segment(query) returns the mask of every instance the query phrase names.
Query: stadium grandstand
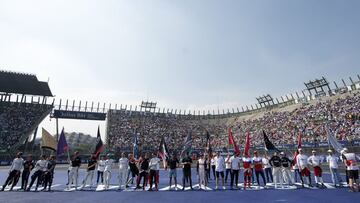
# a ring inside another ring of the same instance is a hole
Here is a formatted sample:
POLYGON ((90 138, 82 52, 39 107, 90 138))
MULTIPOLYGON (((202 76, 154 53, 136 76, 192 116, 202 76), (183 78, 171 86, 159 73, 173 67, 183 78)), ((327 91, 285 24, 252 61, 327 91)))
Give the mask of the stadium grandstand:
POLYGON ((157 149, 159 141, 164 137, 168 146, 171 151, 180 151, 188 134, 192 133, 193 148, 196 153, 204 150, 206 142, 206 133, 209 131, 212 149, 219 151, 228 151, 227 129, 231 127, 236 141, 243 148, 246 133, 250 133, 252 149, 263 150, 264 146, 262 134, 263 130, 267 133, 270 139, 278 148, 287 149, 296 149, 297 133, 302 132, 303 147, 328 147, 325 126, 329 125, 331 129, 337 129, 336 137, 342 144, 350 147, 360 145, 360 127, 358 115, 360 115, 360 76, 357 81, 350 78, 351 83, 347 84, 342 80, 344 85, 340 86, 334 81, 335 88, 331 89, 329 84, 324 77, 305 83, 306 90, 285 95, 279 98, 274 98, 269 94, 257 98, 258 104, 235 109, 215 113, 215 110, 206 112, 196 111, 161 110, 155 102, 142 102, 139 109, 128 108, 124 105, 106 108, 98 103, 97 108, 93 106, 81 105, 81 100, 77 108, 73 100, 73 106, 65 104, 54 105, 55 99, 49 105, 48 98, 53 96, 47 82, 38 81, 36 75, 4 71, 0 71, 0 93, 1 97, 0 106, 0 121, 1 127, 0 138, 0 147, 2 151, 10 154, 20 147, 25 147, 25 144, 34 143, 37 128, 43 119, 48 115, 54 116, 55 110, 62 110, 66 113, 86 113, 96 117, 89 118, 81 117, 77 119, 91 119, 106 120, 106 151, 117 152, 123 151, 131 152, 133 148, 134 137, 136 136, 141 152, 152 151, 157 149), (31 140, 31 133, 35 134, 31 140), (100 113, 104 115, 97 118, 100 113))
POLYGON ((328 150, 327 136, 325 128, 328 124, 331 129, 337 129, 336 138, 345 146, 360 146, 360 124, 357 116, 360 115, 360 102, 359 81, 354 82, 349 86, 340 87, 335 83, 335 89, 330 89, 329 84, 324 77, 305 84, 308 89, 308 94, 304 93, 283 97, 275 103, 269 94, 258 100, 260 105, 255 105, 242 111, 222 114, 194 114, 188 113, 178 114, 167 111, 141 111, 121 109, 120 110, 112 109, 108 111, 107 122, 107 143, 110 151, 131 151, 135 136, 137 137, 140 148, 144 151, 155 151, 163 135, 170 149, 179 152, 182 148, 188 133, 192 132, 194 151, 203 151, 206 144, 206 130, 210 133, 212 146, 215 150, 224 151, 228 147, 227 128, 231 126, 236 140, 243 148, 246 132, 250 133, 252 148, 259 150, 264 150, 263 136, 262 131, 264 130, 275 145, 282 149, 296 149, 296 141, 298 132, 302 133, 303 147, 307 148, 323 147, 328 150), (323 86, 329 87, 328 92, 324 91, 323 86), (268 105, 261 105, 265 101, 268 105), (312 94, 313 89, 316 93, 312 94))
POLYGON ((0 93, 1 97, 0 102, 0 124, 1 128, 0 135, 0 150, 3 152, 15 152, 18 148, 23 146, 26 143, 33 140, 29 140, 30 135, 35 131, 43 119, 51 112, 53 105, 51 104, 47 104, 47 97, 54 97, 47 82, 38 81, 36 75, 21 73, 4 71, 0 71, 0 93))

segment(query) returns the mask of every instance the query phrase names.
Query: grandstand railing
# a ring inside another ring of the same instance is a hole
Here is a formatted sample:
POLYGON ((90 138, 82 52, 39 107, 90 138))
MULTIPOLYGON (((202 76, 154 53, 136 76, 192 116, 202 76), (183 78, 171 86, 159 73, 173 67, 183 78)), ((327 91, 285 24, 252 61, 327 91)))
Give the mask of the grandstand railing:
POLYGON ((60 99, 55 102, 54 109, 85 112, 98 112, 105 113, 109 112, 115 113, 115 112, 131 114, 142 115, 171 116, 183 117, 191 119, 214 118, 225 118, 249 114, 266 110, 270 110, 276 108, 280 108, 295 104, 301 104, 305 105, 309 102, 323 97, 330 97, 335 95, 360 90, 360 76, 357 75, 358 80, 355 80, 349 77, 351 83, 347 83, 342 78, 343 86, 339 86, 335 81, 334 86, 329 92, 322 92, 317 95, 311 94, 305 89, 294 93, 290 93, 274 99, 274 104, 270 106, 261 106, 258 104, 244 106, 240 108, 222 109, 220 112, 220 109, 209 111, 211 110, 184 110, 164 108, 157 108, 149 111, 143 109, 139 106, 125 105, 121 104, 119 105, 115 104, 115 105, 97 102, 97 103, 84 101, 86 102, 71 100, 64 100, 60 99))
POLYGON ((50 105, 54 105, 55 99, 55 98, 50 99, 46 96, 28 95, 12 93, 14 94, 5 93, 1 93, 0 91, 0 102, 6 102, 25 103, 37 104, 50 105))
MULTIPOLYGON (((302 148, 305 149, 325 148, 329 149, 330 146, 329 146, 328 142, 302 142, 302 148)), ((297 148, 297 144, 283 144, 279 145, 274 146, 279 150, 288 151, 295 151, 297 148)), ((360 145, 360 140, 356 139, 357 140, 345 141, 339 141, 340 144, 345 147, 359 147, 360 145)), ((124 147, 126 148, 115 147, 116 151, 125 152, 132 152, 132 147, 124 147)), ((151 152, 155 150, 156 152, 157 148, 145 147, 140 147, 139 150, 143 152, 151 152)), ((265 149, 266 148, 262 145, 257 145, 255 146, 251 146, 251 150, 264 151, 265 149)), ((218 151, 225 152, 223 151, 233 152, 233 151, 232 147, 231 149, 220 147, 222 148, 213 148, 213 151, 218 151)), ((195 152, 203 152, 205 148, 205 145, 204 148, 193 148, 192 151, 195 152)), ((170 150, 180 151, 183 149, 180 147, 177 149, 172 149, 170 150)), ((241 146, 239 149, 242 151, 245 149, 241 146)))

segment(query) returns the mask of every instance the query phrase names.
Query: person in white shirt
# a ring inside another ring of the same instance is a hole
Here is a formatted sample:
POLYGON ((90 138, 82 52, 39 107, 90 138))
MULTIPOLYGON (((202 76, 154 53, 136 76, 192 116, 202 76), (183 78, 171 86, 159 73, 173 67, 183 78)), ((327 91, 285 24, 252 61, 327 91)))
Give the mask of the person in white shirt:
POLYGON ((225 160, 225 182, 226 184, 229 176, 230 178, 229 173, 231 176, 231 167, 230 154, 228 154, 225 160))
POLYGON ((31 181, 27 189, 27 191, 31 191, 30 190, 36 179, 37 179, 37 183, 35 189, 36 192, 37 190, 39 185, 42 180, 44 172, 48 171, 47 170, 48 162, 46 159, 46 155, 42 155, 40 160, 39 160, 36 162, 33 175, 31 177, 31 181))
POLYGON ((210 161, 211 168, 213 172, 213 175, 215 181, 216 179, 215 164, 215 161, 216 153, 213 153, 213 155, 210 161))
POLYGON ((105 185, 105 189, 108 189, 110 184, 112 169, 112 165, 113 167, 114 160, 112 159, 110 154, 107 154, 106 157, 104 173, 105 185))
POLYGON ((240 159, 238 154, 234 153, 234 155, 230 158, 231 168, 231 180, 230 187, 232 190, 235 183, 235 189, 238 189, 238 182, 240 166, 240 159))
POLYGON ((197 162, 197 171, 199 179, 199 188, 202 189, 202 185, 207 186, 206 175, 206 169, 207 165, 206 156, 204 153, 204 155, 200 155, 200 157, 197 162))
POLYGON ((292 164, 293 176, 294 183, 298 182, 298 175, 300 180, 302 183, 303 181, 303 180, 299 169, 297 164, 296 163, 296 159, 298 152, 294 152, 296 153, 292 164))
POLYGON ((344 148, 341 152, 341 158, 344 163, 346 167, 346 169, 347 175, 349 179, 349 183, 350 191, 353 192, 358 192, 359 190, 359 186, 357 180, 358 182, 359 176, 359 167, 357 163, 359 157, 356 156, 355 153, 349 153, 347 148, 344 148))
POLYGON ((215 164, 216 181, 216 185, 215 189, 218 189, 218 184, 220 176, 221 176, 222 180, 222 185, 223 189, 226 189, 224 183, 224 172, 225 164, 225 160, 220 154, 220 152, 218 152, 216 157, 214 158, 215 164))
POLYGON ((103 155, 99 161, 98 160, 97 166, 98 164, 97 171, 97 186, 99 183, 100 178, 101 180, 101 184, 105 183, 104 182, 103 176, 105 168, 105 158, 103 155))
POLYGON ((121 157, 119 160, 119 177, 118 175, 119 183, 119 191, 123 186, 124 190, 126 188, 126 184, 128 173, 129 161, 124 152, 123 154, 122 152, 121 157))
POLYGON ((322 170, 321 165, 322 161, 322 157, 321 157, 317 155, 315 150, 312 151, 312 157, 311 155, 308 159, 308 162, 313 166, 315 181, 317 187, 319 187, 321 182, 321 186, 324 188, 325 186, 322 177, 322 170))
POLYGON ((22 152, 18 152, 15 159, 13 161, 11 166, 9 170, 9 174, 5 182, 5 183, 2 188, 2 190, 3 192, 5 188, 12 180, 12 182, 11 186, 10 191, 12 191, 14 186, 17 184, 17 180, 18 180, 23 169, 24 160, 23 160, 22 156, 22 152))
MULTIPOLYGON (((311 174, 308 168, 308 155, 307 157, 304 153, 303 155, 302 149, 298 149, 299 154, 296 157, 296 163, 298 168, 299 168, 301 176, 304 177, 308 177, 308 184, 311 188, 311 174)), ((302 187, 304 187, 304 178, 302 178, 302 187)), ((306 178, 305 179, 306 181, 306 178)))
POLYGON ((268 183, 269 182, 273 182, 273 178, 272 174, 271 167, 269 160, 270 160, 266 152, 264 156, 262 159, 262 161, 266 177, 268 183))
POLYGON ((329 154, 326 159, 326 160, 329 165, 330 173, 331 173, 332 181, 335 187, 337 187, 337 184, 340 187, 342 181, 338 170, 338 164, 339 158, 333 154, 332 150, 328 150, 328 154, 329 154))
POLYGON ((149 163, 150 173, 150 186, 149 191, 150 191, 154 190, 152 188, 154 182, 155 184, 155 189, 157 192, 158 188, 159 173, 160 165, 160 161, 162 161, 158 158, 157 153, 153 153, 153 157, 151 158, 149 163))

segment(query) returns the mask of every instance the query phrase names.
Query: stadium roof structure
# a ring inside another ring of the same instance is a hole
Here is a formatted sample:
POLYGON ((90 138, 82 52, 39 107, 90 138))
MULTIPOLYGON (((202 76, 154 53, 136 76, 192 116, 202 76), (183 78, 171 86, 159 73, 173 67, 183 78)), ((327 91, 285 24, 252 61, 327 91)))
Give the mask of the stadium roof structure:
POLYGON ((0 74, 0 92, 7 93, 24 94, 31 95, 35 95, 48 96, 53 97, 53 95, 49 87, 47 82, 45 82, 39 81, 35 75, 31 74, 20 73, 7 71, 2 71, 1 69, 0 74))

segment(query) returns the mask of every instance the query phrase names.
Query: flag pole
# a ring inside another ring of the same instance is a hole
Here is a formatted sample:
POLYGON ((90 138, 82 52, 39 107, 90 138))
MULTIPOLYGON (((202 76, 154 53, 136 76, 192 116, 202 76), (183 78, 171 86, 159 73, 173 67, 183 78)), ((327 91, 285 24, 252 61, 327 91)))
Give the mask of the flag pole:
MULTIPOLYGON (((68 145, 67 149, 68 161, 70 165, 71 163, 70 154, 69 147, 68 145)), ((63 128, 64 136, 65 136, 64 126, 63 128)))
POLYGON ((69 165, 71 161, 70 157, 69 148, 69 146, 67 150, 68 159, 69 165))

